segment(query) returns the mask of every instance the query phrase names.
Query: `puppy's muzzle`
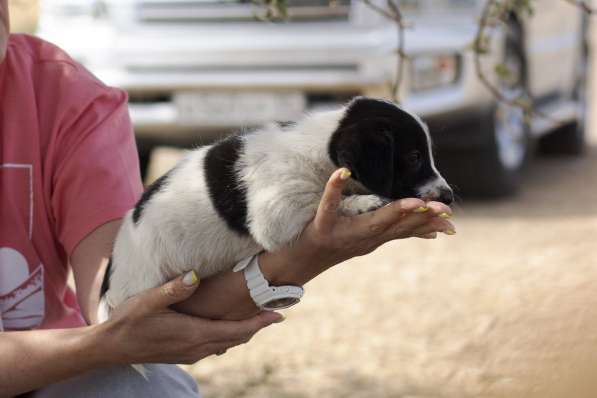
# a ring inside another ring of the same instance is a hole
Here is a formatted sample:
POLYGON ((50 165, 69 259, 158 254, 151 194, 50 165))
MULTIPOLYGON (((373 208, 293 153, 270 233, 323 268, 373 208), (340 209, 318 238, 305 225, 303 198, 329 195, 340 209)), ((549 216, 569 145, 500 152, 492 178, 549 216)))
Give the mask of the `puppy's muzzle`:
POLYGON ((454 196, 453 191, 447 183, 443 177, 437 177, 417 189, 418 196, 422 199, 428 201, 438 201, 443 203, 449 206, 454 200, 454 196))
POLYGON ((454 197, 453 190, 449 187, 444 187, 439 190, 439 197, 438 195, 437 201, 441 202, 447 205, 449 205, 454 202, 454 197))

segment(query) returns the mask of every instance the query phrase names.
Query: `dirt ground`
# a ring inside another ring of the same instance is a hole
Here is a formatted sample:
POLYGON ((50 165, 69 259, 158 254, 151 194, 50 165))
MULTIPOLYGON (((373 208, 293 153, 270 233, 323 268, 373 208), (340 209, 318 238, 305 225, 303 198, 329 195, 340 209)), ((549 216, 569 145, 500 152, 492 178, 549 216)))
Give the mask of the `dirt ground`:
POLYGON ((597 396, 597 261, 595 254, 595 234, 597 230, 597 131, 593 123, 590 152, 581 159, 536 158, 524 177, 524 191, 515 198, 499 202, 463 202, 456 210, 457 236, 443 236, 435 241, 410 240, 390 243, 370 255, 344 263, 307 285, 307 293, 302 303, 286 312, 287 321, 262 332, 247 345, 232 350, 222 357, 209 358, 188 368, 197 379, 206 397, 231 398, 391 397, 400 398, 537 397, 577 398, 597 396))

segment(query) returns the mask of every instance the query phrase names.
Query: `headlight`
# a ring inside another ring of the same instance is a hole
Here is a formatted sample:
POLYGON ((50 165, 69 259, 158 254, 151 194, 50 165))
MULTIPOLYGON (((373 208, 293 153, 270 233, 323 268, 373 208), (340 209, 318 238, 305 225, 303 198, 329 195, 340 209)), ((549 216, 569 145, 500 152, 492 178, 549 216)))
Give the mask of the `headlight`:
POLYGON ((413 58, 411 64, 411 75, 412 79, 411 86, 411 91, 416 92, 425 91, 455 84, 459 78, 460 70, 460 61, 458 56, 454 55, 421 55, 413 58))

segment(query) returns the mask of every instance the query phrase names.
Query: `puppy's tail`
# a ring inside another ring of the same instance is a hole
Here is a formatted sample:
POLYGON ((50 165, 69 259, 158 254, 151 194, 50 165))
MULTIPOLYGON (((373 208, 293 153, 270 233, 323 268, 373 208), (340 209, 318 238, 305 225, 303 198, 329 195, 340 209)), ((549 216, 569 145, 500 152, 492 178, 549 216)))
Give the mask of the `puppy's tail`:
POLYGON ((131 364, 132 368, 136 371, 147 381, 149 380, 148 378, 147 369, 141 364, 131 364))
MULTIPOLYGON (((104 276, 100 292, 100 298, 97 315, 98 322, 102 323, 108 320, 113 309, 113 307, 110 303, 108 299, 108 295, 110 286, 110 280, 112 269, 112 258, 110 258, 104 276)), ((148 380, 147 369, 141 364, 132 364, 132 368, 136 371, 146 380, 148 380)))
POLYGON ((105 272, 100 291, 100 301, 99 301, 97 317, 100 323, 105 322, 109 318, 112 308, 107 299, 110 286, 110 281, 112 270, 112 258, 110 258, 107 266, 105 272))
POLYGON ((112 309, 108 302, 106 295, 102 296, 100 299, 97 312, 97 318, 99 323, 103 323, 103 322, 107 321, 110 316, 112 309))

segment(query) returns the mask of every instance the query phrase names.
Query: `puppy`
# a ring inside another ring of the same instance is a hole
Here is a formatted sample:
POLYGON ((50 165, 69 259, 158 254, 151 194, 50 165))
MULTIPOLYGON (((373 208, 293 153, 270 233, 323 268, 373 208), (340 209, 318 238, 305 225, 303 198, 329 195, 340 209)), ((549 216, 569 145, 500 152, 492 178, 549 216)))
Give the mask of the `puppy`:
POLYGON ((103 283, 99 318, 105 321, 111 309, 141 291, 157 286, 186 271, 194 269, 202 279, 231 268, 239 261, 263 250, 273 251, 296 240, 306 225, 314 216, 329 176, 339 167, 347 167, 353 174, 338 211, 345 215, 354 215, 376 209, 397 198, 414 197, 451 203, 453 198, 452 190, 435 167, 431 149, 431 141, 427 127, 418 117, 389 102, 359 96, 340 110, 310 114, 296 123, 285 127, 271 126, 251 133, 231 136, 213 145, 197 148, 148 188, 135 207, 126 215, 116 240, 111 261, 103 283))

